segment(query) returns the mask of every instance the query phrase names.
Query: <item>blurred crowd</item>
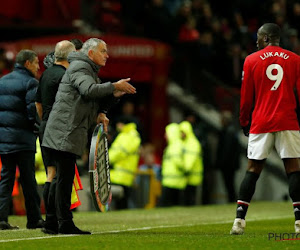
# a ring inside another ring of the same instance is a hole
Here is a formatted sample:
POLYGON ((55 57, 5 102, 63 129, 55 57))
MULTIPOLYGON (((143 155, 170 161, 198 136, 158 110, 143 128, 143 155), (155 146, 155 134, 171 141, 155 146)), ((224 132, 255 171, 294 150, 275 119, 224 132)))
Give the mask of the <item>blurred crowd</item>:
MULTIPOLYGON (((73 24, 77 31, 88 34, 116 33, 128 36, 146 37, 167 43, 171 46, 173 60, 169 77, 191 93, 197 93, 199 98, 207 101, 211 100, 200 93, 209 92, 208 88, 212 83, 203 77, 203 72, 207 72, 226 86, 239 90, 241 82, 241 73, 245 57, 256 50, 256 31, 263 22, 275 22, 282 28, 281 46, 298 54, 300 53, 299 37, 300 27, 299 23, 300 15, 300 2, 296 0, 268 0, 264 1, 252 0, 213 1, 203 0, 105 0, 80 0, 80 20, 74 20, 73 24)), ((0 50, 0 74, 3 74, 3 65, 8 63, 0 50)), ((8 64, 7 69, 12 67, 8 64)))
POLYGON ((94 9, 97 14, 93 20, 94 26, 102 32, 118 32, 127 35, 146 37, 164 42, 170 45, 173 50, 173 63, 171 69, 170 78, 178 83, 189 92, 194 93, 206 91, 208 82, 204 80, 201 72, 206 71, 231 88, 240 88, 243 63, 246 56, 256 50, 256 32, 262 23, 269 22, 277 23, 282 28, 282 47, 299 54, 300 50, 299 36, 300 28, 299 22, 300 16, 300 2, 296 0, 268 0, 264 1, 252 0, 213 1, 203 0, 137 0, 127 1, 107 0, 101 2, 100 7, 94 9))

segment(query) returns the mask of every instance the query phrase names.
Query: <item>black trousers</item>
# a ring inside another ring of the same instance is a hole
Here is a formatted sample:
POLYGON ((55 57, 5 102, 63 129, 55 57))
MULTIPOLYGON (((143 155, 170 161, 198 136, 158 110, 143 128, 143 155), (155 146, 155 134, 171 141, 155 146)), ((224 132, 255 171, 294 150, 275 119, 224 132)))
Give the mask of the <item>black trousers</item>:
POLYGON ((184 205, 187 206, 192 206, 196 205, 196 194, 197 186, 187 185, 184 191, 184 205))
POLYGON ((164 207, 173 206, 177 206, 182 205, 182 192, 184 191, 177 189, 171 188, 163 186, 162 193, 161 202, 160 200, 160 205, 164 207))
POLYGON ((52 150, 52 157, 54 157, 56 164, 57 172, 56 177, 57 179, 56 184, 55 201, 56 213, 58 221, 60 225, 66 222, 72 221, 73 217, 72 212, 70 209, 71 203, 71 198, 72 188, 75 172, 76 155, 71 153, 62 151, 52 150))
MULTIPOLYGON (((47 167, 50 166, 55 166, 55 160, 51 155, 51 151, 53 150, 46 147, 40 146, 41 148, 42 155, 43 161, 45 168, 47 174, 47 167)), ((40 145, 42 145, 44 134, 45 129, 47 121, 41 121, 40 127, 39 130, 39 135, 40 145)))
POLYGON ((128 205, 129 202, 128 202, 131 192, 131 188, 127 186, 116 184, 114 185, 117 185, 122 186, 124 191, 124 196, 121 198, 120 199, 116 199, 115 204, 115 209, 119 210, 120 209, 128 209, 129 206, 128 205))
POLYGON ((57 218, 55 205, 56 191, 57 176, 55 176, 52 181, 49 188, 48 199, 47 201, 48 205, 46 208, 46 222, 48 223, 52 223, 56 224, 57 222, 57 218))
POLYGON ((0 221, 8 221, 9 209, 12 197, 11 197, 13 189, 15 179, 16 167, 18 166, 20 173, 20 183, 22 187, 25 200, 25 204, 27 216, 27 224, 35 224, 41 219, 40 206, 40 198, 37 189, 37 185, 35 177, 35 151, 20 151, 13 153, 5 154, 1 154, 2 168, 1 172, 0 189, 0 221))

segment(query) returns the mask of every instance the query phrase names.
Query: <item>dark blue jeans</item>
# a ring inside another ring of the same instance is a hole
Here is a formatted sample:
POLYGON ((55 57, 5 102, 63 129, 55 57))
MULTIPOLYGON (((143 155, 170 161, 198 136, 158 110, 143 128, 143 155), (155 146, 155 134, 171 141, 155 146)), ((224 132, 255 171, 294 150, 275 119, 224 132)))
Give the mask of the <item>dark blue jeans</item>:
POLYGON ((40 206, 40 198, 37 189, 37 185, 35 177, 35 151, 21 151, 13 153, 5 154, 1 154, 2 168, 1 172, 0 189, 0 221, 8 221, 9 209, 12 197, 11 197, 13 189, 15 179, 16 167, 18 166, 20 173, 20 183, 22 187, 25 200, 25 204, 27 215, 27 224, 35 224, 41 219, 40 206))

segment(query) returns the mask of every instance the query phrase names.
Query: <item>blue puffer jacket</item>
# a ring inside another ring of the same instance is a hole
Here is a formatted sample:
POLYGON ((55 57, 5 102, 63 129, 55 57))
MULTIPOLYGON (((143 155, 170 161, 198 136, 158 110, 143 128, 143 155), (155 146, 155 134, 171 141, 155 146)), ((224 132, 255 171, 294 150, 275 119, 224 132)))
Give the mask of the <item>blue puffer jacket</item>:
POLYGON ((0 154, 4 154, 27 150, 36 150, 36 143, 35 145, 36 138, 33 132, 33 126, 36 118, 35 97, 38 84, 38 80, 34 78, 33 74, 23 66, 16 64, 13 72, 10 73, 4 76, 0 79, 0 154))

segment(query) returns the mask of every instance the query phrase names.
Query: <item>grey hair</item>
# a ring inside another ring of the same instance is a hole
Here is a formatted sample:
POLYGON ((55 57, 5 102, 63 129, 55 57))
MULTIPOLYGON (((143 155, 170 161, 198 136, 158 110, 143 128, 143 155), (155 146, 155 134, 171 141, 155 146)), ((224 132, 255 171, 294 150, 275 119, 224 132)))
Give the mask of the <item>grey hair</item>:
POLYGON ((88 55, 89 50, 95 50, 101 42, 102 43, 106 44, 103 40, 96 38, 91 38, 89 39, 85 42, 84 43, 80 51, 86 55, 88 55))
POLYGON ((63 40, 63 41, 58 42, 55 47, 55 51, 54 54, 56 61, 62 61, 67 60, 68 54, 73 51, 76 51, 75 45, 71 42, 67 40, 63 40))
POLYGON ((20 65, 24 66, 27 60, 31 62, 32 63, 37 56, 37 53, 31 50, 25 49, 26 50, 21 50, 16 56, 16 63, 20 64, 20 65))

